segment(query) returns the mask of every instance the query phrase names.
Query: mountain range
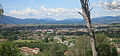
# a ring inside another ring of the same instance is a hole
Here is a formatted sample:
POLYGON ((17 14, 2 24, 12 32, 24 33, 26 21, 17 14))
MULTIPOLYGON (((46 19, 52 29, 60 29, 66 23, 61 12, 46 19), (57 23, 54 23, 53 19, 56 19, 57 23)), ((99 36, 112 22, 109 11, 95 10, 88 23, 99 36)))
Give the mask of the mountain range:
MULTIPOLYGON (((3 23, 8 24, 84 24, 85 23, 83 19, 77 18, 69 18, 62 20, 56 20, 52 18, 39 18, 41 19, 32 18, 22 19, 9 16, 4 15, 0 20, 0 24, 5 24, 3 23)), ((106 16, 104 17, 100 17, 92 18, 92 23, 95 24, 106 24, 115 23, 119 23, 120 21, 120 16, 106 16)))

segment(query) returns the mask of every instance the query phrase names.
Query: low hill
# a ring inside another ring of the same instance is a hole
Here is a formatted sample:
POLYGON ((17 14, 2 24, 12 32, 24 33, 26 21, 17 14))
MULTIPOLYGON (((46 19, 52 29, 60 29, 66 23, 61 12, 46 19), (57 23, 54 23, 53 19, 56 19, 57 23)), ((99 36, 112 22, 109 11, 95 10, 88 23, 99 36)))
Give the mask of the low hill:
MULTIPOLYGON (((4 24, 2 23, 9 24, 84 24, 85 23, 83 19, 77 18, 69 18, 62 20, 60 20, 58 21, 51 18, 39 18, 41 19, 32 18, 22 19, 9 16, 4 15, 0 20, 0 24, 4 24)), ((115 17, 111 16, 104 16, 106 17, 102 17, 92 18, 92 23, 95 24, 105 24, 118 23, 120 22, 120 16, 113 16, 115 17)))

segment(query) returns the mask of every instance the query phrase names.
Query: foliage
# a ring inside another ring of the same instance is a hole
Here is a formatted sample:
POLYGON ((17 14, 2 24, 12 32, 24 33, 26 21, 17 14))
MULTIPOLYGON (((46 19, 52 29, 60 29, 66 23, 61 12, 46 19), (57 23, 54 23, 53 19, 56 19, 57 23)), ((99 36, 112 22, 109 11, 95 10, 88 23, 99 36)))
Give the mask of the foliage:
POLYGON ((57 43, 54 41, 55 42, 51 43, 52 44, 46 47, 49 47, 42 50, 44 51, 40 51, 40 53, 36 56, 64 56, 64 52, 67 51, 67 46, 63 44, 59 43, 57 43))
MULTIPOLYGON (((116 48, 108 44, 102 44, 97 46, 98 56, 118 56, 118 54, 116 48)), ((87 56, 92 56, 92 54, 91 49, 89 52, 88 50, 87 56)))
POLYGON ((50 56, 48 49, 44 49, 44 50, 40 52, 37 56, 50 56))
MULTIPOLYGON (((117 56, 117 53, 116 48, 110 45, 109 44, 108 37, 103 33, 101 34, 97 34, 95 35, 96 41, 97 46, 98 56, 114 56, 112 55, 117 56)), ((87 54, 87 56, 91 56, 89 55, 93 56, 91 54, 93 53, 90 51, 88 51, 87 54)))
POLYGON ((22 56, 20 53, 19 49, 12 43, 10 42, 1 42, 0 45, 0 55, 3 56, 22 56))
POLYGON ((26 31, 16 31, 15 29, 13 30, 8 29, 6 30, 0 30, 0 38, 8 39, 9 41, 13 41, 18 39, 18 36, 20 36, 24 37, 26 33, 30 33, 26 31))
POLYGON ((44 39, 45 43, 48 43, 48 37, 45 37, 44 39))
MULTIPOLYGON (((98 56, 118 56, 118 54, 116 48, 108 44, 102 44, 97 46, 98 56)), ((88 51, 87 56, 92 56, 92 52, 90 51, 88 51)))
POLYGON ((97 34, 95 35, 96 41, 97 46, 98 45, 106 43, 108 43, 108 37, 103 33, 101 34, 97 34))
POLYGON ((98 54, 100 56, 114 56, 112 55, 117 56, 118 56, 116 48, 110 45, 106 44, 101 44, 103 45, 99 45, 97 46, 98 54))
POLYGON ((53 42, 55 40, 52 38, 50 38, 50 41, 53 42))
POLYGON ((51 45, 49 52, 50 52, 50 56, 64 56, 64 52, 67 50, 67 46, 66 46, 63 44, 59 44, 55 42, 51 45))
POLYGON ((65 39, 65 38, 62 34, 61 39, 63 43, 65 39))
POLYGON ((36 42, 15 42, 15 43, 18 47, 22 47, 26 46, 24 47, 35 48, 39 48, 41 52, 42 51, 44 51, 42 50, 48 47, 47 43, 46 45, 45 42, 41 40, 37 40, 36 42))
POLYGON ((71 54, 69 55, 76 56, 85 56, 87 51, 90 49, 90 43, 88 38, 87 37, 89 36, 86 35, 82 35, 84 36, 78 37, 80 38, 76 40, 76 45, 69 49, 71 52, 71 54))

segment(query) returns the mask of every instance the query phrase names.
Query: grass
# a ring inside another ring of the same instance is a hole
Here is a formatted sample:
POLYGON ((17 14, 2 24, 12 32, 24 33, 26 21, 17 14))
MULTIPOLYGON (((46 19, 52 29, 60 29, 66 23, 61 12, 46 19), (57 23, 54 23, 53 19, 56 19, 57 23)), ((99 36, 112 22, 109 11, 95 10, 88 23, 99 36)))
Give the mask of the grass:
POLYGON ((34 40, 16 40, 13 42, 32 42, 30 41, 35 42, 35 40, 34 40))

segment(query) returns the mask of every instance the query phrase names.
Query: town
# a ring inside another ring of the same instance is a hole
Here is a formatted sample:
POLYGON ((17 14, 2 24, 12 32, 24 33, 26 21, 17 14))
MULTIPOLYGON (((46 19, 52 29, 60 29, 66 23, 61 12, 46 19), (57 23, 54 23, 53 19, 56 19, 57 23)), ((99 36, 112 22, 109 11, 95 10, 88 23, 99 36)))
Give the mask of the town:
MULTIPOLYGON (((39 55, 43 54, 44 50, 48 50, 53 43, 56 42, 62 46, 66 47, 66 49, 64 48, 62 52, 65 54, 63 55, 70 55, 70 53, 71 53, 69 49, 77 45, 77 39, 81 38, 84 35, 88 35, 88 31, 85 25, 75 24, 60 24, 56 25, 58 24, 52 25, 53 24, 49 25, 50 24, 46 25, 48 24, 44 25, 40 25, 30 26, 28 25, 24 26, 20 25, 22 26, 12 25, 7 25, 6 28, 1 28, 0 32, 1 34, 0 42, 9 41, 15 42, 13 43, 18 46, 21 54, 23 54, 27 56, 34 55, 39 55)), ((120 35, 119 36, 120 32, 120 25, 115 25, 109 24, 111 25, 93 25, 93 29, 95 33, 95 35, 100 35, 95 37, 101 37, 101 35, 99 34, 105 35, 108 40, 109 43, 117 48, 117 51, 120 55, 120 37, 119 39, 120 35)))

